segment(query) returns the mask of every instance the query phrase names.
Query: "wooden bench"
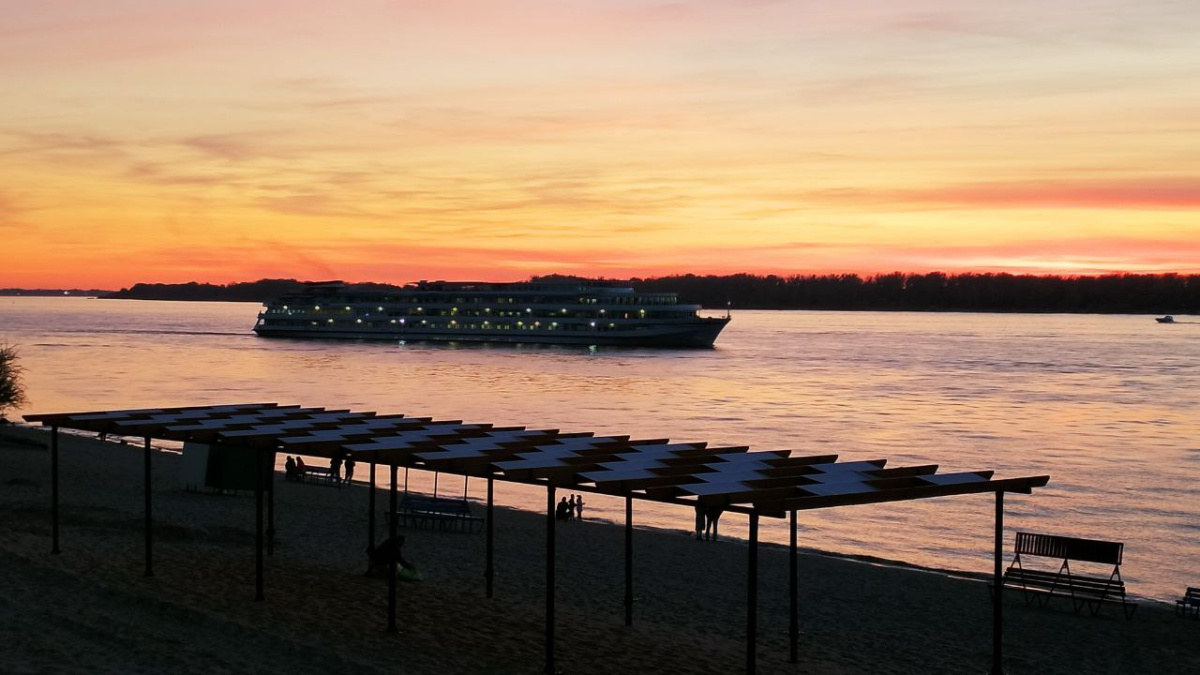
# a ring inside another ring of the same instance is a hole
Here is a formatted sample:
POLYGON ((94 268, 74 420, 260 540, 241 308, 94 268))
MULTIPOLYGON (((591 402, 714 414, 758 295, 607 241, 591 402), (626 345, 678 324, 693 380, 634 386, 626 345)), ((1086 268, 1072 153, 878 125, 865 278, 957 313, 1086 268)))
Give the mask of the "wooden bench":
POLYGON ((1182 598, 1177 601, 1176 611, 1179 616, 1190 616, 1194 618, 1200 618, 1200 588, 1189 587, 1182 598))
MULTIPOLYGON (((484 522, 483 518, 472 515, 467 499, 440 498, 412 493, 407 493, 401 498, 396 516, 399 518, 398 525, 427 529, 436 529, 442 531, 477 532, 482 529, 484 522)), ((391 517, 392 513, 385 516, 391 517)))
POLYGON ((339 488, 343 485, 340 477, 332 471, 331 467, 321 467, 305 465, 304 470, 299 476, 300 482, 304 482, 334 486, 339 488))
POLYGON ((1124 543, 1020 532, 1016 534, 1015 558, 1005 572, 1002 583, 1003 588, 1021 590, 1027 603, 1037 601, 1040 607, 1045 607, 1053 596, 1070 597, 1075 613, 1087 607, 1092 615, 1096 615, 1105 601, 1119 601, 1126 619, 1131 618, 1137 605, 1127 598, 1125 586, 1120 574, 1124 543), (1114 565, 1108 577, 1083 575, 1071 571, 1071 561, 1114 565), (1024 568, 1021 556, 1047 557, 1062 560, 1057 571, 1024 568))

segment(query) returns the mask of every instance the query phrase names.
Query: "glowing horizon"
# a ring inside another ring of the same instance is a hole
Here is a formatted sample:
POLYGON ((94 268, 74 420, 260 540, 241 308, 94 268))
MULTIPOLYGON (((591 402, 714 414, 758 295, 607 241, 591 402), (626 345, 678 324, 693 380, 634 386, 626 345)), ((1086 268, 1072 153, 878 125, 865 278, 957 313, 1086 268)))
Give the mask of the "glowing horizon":
POLYGON ((117 288, 140 282, 235 282, 269 278, 325 278, 402 283, 419 279, 518 280, 549 273, 612 277, 748 273, 1002 272, 1047 274, 1200 272, 1200 88, 1195 87, 1200 12, 1177 0, 1129 4, 1088 0, 994 4, 925 0, 846 3, 834 9, 787 1, 662 3, 640 0, 354 2, 197 0, 187 3, 0 2, 0 90, 7 94, 0 136, 0 234, 5 250, 0 287, 117 288))

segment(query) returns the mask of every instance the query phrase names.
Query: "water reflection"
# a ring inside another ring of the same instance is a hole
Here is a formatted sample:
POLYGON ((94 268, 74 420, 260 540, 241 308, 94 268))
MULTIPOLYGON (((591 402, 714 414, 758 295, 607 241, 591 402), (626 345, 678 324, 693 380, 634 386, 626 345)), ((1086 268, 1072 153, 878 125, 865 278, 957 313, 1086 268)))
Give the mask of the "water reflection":
MULTIPOLYGON (((894 463, 938 463, 944 471, 994 468, 1000 476, 1050 472, 1051 485, 1034 496, 1008 499, 1010 528, 1125 540, 1130 588, 1159 597, 1175 596, 1193 571, 1188 567, 1200 506, 1188 496, 1200 479, 1200 336, 1184 325, 1164 331, 1140 316, 1002 315, 803 312, 738 312, 714 349, 691 352, 576 347, 270 340, 252 336, 256 305, 21 298, 0 305, 0 339, 20 346, 33 411, 44 411, 257 401, 273 401, 553 428, 843 455, 843 459, 889 458, 894 463)), ((987 495, 804 513, 802 542, 808 546, 982 572, 989 571, 991 506, 987 495)), ((691 515, 674 507, 639 505, 638 523, 686 531, 691 515)), ((509 486, 500 494, 508 501, 541 509, 542 494, 533 488, 509 486)), ((589 516, 621 520, 621 499, 590 498, 589 516)), ((785 524, 764 522, 764 538, 786 542, 785 524)), ((727 517, 721 528, 731 536, 742 536, 745 521, 727 517)))

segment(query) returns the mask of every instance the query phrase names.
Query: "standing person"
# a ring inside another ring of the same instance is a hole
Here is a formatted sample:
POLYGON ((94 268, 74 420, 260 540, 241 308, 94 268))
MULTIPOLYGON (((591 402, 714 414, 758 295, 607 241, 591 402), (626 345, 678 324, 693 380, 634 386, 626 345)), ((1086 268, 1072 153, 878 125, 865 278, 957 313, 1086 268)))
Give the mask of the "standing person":
POLYGON ((285 467, 285 478, 288 480, 297 480, 297 466, 295 460, 292 456, 288 455, 286 458, 285 467))
POLYGON ((567 520, 569 521, 574 520, 574 516, 576 508, 576 495, 571 494, 568 504, 567 515, 567 520))
POLYGON ((305 477, 306 470, 307 468, 301 456, 296 456, 296 477, 298 481, 303 481, 305 477))
POLYGON ((582 514, 584 503, 582 495, 578 495, 576 501, 575 507, 576 515, 576 520, 582 522, 582 514))
POLYGON ((694 537, 697 541, 703 538, 706 525, 706 520, 705 509, 701 504, 697 503, 695 507, 694 537))
POLYGON ((353 476, 355 465, 355 460, 349 457, 347 457, 344 464, 345 474, 344 482, 348 485, 351 481, 353 476))
POLYGON ((705 539, 708 539, 711 533, 711 540, 716 542, 718 534, 718 523, 719 519, 723 513, 723 509, 719 507, 708 507, 705 511, 706 524, 705 525, 705 539))
POLYGON ((339 480, 343 460, 342 457, 341 452, 340 452, 330 459, 330 479, 335 485, 339 480))
POLYGON ((556 520, 563 521, 568 520, 568 506, 566 497, 562 497, 556 508, 555 515, 556 520))

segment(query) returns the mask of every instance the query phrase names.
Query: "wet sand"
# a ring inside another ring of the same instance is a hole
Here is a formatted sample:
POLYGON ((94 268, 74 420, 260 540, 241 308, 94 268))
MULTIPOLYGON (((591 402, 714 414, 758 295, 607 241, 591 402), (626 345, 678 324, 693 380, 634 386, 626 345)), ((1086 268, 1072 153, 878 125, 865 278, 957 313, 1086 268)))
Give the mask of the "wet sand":
MULTIPOLYGON (((495 598, 484 597, 484 535, 406 530, 405 556, 421 567, 424 582, 399 584, 399 635, 386 634, 386 581, 364 577, 368 489, 276 483, 277 550, 266 562, 266 602, 254 602, 254 495, 209 495, 182 491, 177 480, 178 455, 154 453, 155 577, 143 577, 141 449, 64 435, 61 447, 62 555, 50 555, 48 436, 39 430, 0 427, 0 672, 16 674, 186 673, 529 674, 543 673, 544 515, 497 508, 495 598)), ((557 531, 557 666, 565 674, 655 673, 710 674, 745 672, 746 545, 738 541, 696 542, 683 531, 636 531, 634 627, 624 627, 624 527, 603 522, 561 523, 557 531)), ((799 664, 788 663, 787 554, 781 547, 763 546, 760 551, 758 666, 760 673, 985 673, 991 662, 991 608, 985 583, 978 580, 804 552, 800 557, 801 650, 799 664)), ((1200 622, 1176 618, 1170 606, 1143 601, 1131 622, 1110 606, 1097 617, 1025 606, 1015 593, 1005 603, 1005 662, 1008 673, 1200 673, 1200 622)), ((680 527, 689 527, 691 512, 681 508, 680 527)), ((1180 590, 1198 581, 1179 579, 1180 590)))

